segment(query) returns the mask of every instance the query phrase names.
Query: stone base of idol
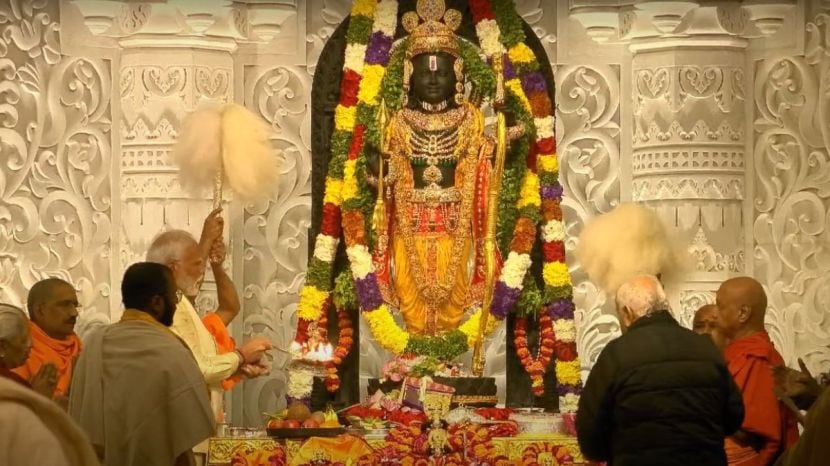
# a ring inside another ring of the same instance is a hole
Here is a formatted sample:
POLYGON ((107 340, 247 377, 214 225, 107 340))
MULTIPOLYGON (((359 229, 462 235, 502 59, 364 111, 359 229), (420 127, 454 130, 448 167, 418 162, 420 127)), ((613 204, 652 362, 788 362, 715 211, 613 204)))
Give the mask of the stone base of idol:
MULTIPOLYGON (((431 378, 434 383, 445 385, 452 387, 455 391, 452 398, 451 409, 459 406, 476 407, 494 407, 498 402, 495 378, 489 377, 442 377, 436 376, 431 378)), ((369 396, 373 395, 377 390, 381 390, 385 393, 400 389, 403 382, 396 382, 386 381, 382 382, 378 379, 369 379, 367 389, 369 396)))

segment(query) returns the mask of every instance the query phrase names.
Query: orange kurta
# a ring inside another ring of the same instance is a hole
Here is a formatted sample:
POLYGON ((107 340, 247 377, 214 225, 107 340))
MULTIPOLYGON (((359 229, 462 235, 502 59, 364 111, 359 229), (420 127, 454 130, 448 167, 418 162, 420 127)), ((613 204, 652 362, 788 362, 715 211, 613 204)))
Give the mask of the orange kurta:
POLYGON ((761 331, 744 338, 733 341, 726 349, 724 354, 729 370, 742 393, 745 407, 745 416, 741 429, 762 438, 764 443, 761 449, 757 451, 750 447, 740 445, 731 438, 727 438, 725 447, 730 466, 771 466, 783 450, 794 444, 798 437, 798 431, 795 417, 774 395, 774 379, 772 373, 772 367, 785 364, 783 359, 775 349, 766 331, 761 331))
MULTIPOLYGON (((214 311, 204 316, 202 320, 205 326, 216 342, 217 354, 223 354, 235 351, 236 347, 235 340, 231 337, 227 327, 219 316, 214 311)), ((222 381, 222 386, 225 391, 229 390, 238 383, 241 379, 240 377, 230 377, 222 381)))
POLYGON ((50 337, 35 323, 30 322, 30 328, 32 339, 32 350, 24 365, 11 370, 30 382, 44 364, 51 363, 56 366, 58 378, 54 394, 55 397, 63 396, 68 393, 72 375, 72 368, 75 360, 81 351, 82 347, 81 342, 77 335, 73 334, 65 340, 57 340, 50 337))

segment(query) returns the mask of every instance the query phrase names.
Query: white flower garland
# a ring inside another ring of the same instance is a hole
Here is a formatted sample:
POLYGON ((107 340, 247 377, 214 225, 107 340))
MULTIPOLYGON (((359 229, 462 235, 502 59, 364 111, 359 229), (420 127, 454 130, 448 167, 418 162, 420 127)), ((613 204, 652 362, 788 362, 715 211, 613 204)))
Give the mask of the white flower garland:
POLYGON ((359 74, 361 73, 364 65, 364 59, 367 47, 367 44, 350 44, 346 46, 344 67, 352 70, 359 74))
POLYGON ((532 262, 529 254, 521 254, 511 251, 508 255, 503 267, 502 274, 502 280, 508 287, 520 290, 523 288, 523 279, 532 262))
POLYGON ((350 262, 352 274, 355 279, 361 280, 374 271, 374 266, 372 261, 372 257, 365 245, 355 245, 346 249, 346 252, 350 262))
POLYGON ((565 233, 564 226, 562 222, 557 220, 549 220, 543 227, 543 231, 542 231, 544 240, 548 242, 560 241, 564 241, 565 237, 565 233))
POLYGON ((554 333, 557 339, 565 343, 574 342, 576 337, 576 332, 575 325, 573 320, 567 320, 563 319, 554 321, 553 325, 554 329, 554 333))
POLYGON ((339 241, 338 239, 324 234, 318 234, 314 249, 314 257, 325 262, 333 262, 339 241))

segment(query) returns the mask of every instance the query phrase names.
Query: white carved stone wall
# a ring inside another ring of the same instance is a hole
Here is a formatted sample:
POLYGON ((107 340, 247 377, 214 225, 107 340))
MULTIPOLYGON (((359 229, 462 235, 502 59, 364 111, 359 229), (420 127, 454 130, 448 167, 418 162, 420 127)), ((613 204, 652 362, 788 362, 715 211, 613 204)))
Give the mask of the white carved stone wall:
MULTIPOLYGON (((163 228, 183 228, 198 233, 210 202, 181 191, 168 156, 183 115, 203 102, 240 102, 271 124, 273 145, 280 150, 282 183, 269 201, 245 206, 230 198, 225 203, 230 254, 227 266, 240 291, 245 310, 232 329, 237 339, 260 332, 285 348, 293 336, 298 291, 305 277, 310 203, 310 86, 316 63, 325 41, 350 8, 347 0, 101 2, 9 0, 0 9, 0 301, 23 304, 28 287, 45 276, 58 275, 76 284, 84 308, 79 329, 82 334, 121 315, 119 281, 125 266, 141 258, 149 240, 163 228)), ((584 222, 626 200, 644 201, 657 208, 668 224, 689 246, 695 261, 686 281, 671 291, 675 311, 684 324, 725 277, 752 274, 764 283, 770 298, 768 329, 789 363, 801 355, 816 370, 830 367, 830 280, 830 154, 830 102, 825 91, 830 75, 828 40, 829 2, 679 2, 564 0, 518 0, 516 6, 541 39, 555 68, 558 112, 557 127, 569 250, 573 250, 584 222)), ((587 280, 576 261, 572 261, 580 333, 578 344, 587 370, 618 327, 608 297, 587 280)), ((281 406, 285 380, 283 354, 274 353, 272 377, 247 382, 232 395, 232 418, 235 423, 258 424, 261 412, 281 406)), ((210 282, 198 302, 203 309, 214 301, 210 282)), ((505 347, 493 344, 487 353, 497 359, 505 347)), ((505 369, 490 367, 496 377, 505 369)))

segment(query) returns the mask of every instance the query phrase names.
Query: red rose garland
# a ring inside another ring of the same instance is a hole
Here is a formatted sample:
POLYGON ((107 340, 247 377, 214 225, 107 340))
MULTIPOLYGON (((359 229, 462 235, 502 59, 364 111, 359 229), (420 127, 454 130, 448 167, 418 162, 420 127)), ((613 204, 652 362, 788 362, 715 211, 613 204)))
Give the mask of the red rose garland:
POLYGON ((526 316, 517 317, 514 332, 514 341, 517 355, 519 358, 523 367, 530 376, 534 395, 539 396, 543 396, 545 389, 543 379, 545 371, 554 353, 556 344, 552 321, 551 317, 546 312, 539 317, 540 332, 539 339, 539 349, 537 357, 533 357, 528 347, 527 331, 528 319, 526 316))

